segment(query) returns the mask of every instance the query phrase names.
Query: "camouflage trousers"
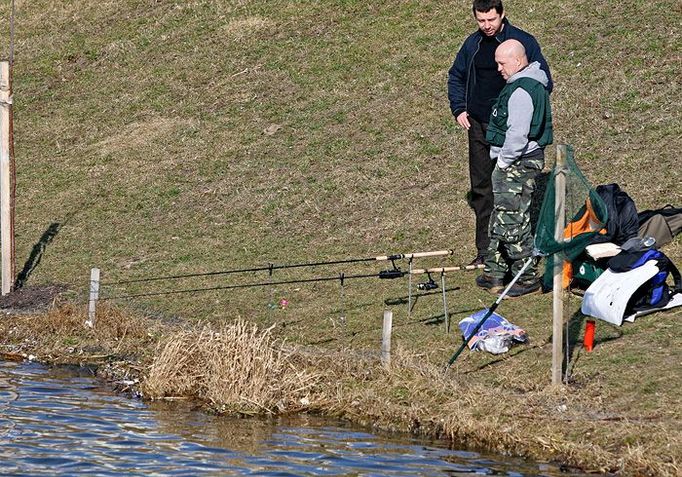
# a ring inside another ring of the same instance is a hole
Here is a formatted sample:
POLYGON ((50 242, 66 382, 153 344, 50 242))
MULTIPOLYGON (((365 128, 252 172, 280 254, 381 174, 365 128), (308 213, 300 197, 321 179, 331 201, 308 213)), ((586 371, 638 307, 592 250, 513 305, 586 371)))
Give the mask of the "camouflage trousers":
MULTIPOLYGON (((492 277, 503 279, 508 273, 514 276, 519 272, 527 258, 532 256, 533 246, 533 238, 531 230, 530 215, 531 198, 535 188, 535 178, 544 166, 544 151, 538 150, 524 156, 505 169, 496 166, 492 174, 494 204, 489 226, 490 244, 487 251, 485 262, 485 273, 492 277)), ((518 280, 522 283, 536 279, 537 265, 536 258, 518 280)))

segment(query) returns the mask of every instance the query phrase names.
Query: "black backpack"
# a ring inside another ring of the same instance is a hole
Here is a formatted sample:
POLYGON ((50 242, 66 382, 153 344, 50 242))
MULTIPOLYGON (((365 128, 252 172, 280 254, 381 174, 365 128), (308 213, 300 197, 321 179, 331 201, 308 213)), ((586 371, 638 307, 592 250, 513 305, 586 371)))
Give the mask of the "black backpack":
POLYGON ((629 239, 638 236, 639 222, 639 218, 634 200, 624 191, 620 187, 618 184, 613 183, 611 184, 596 186, 596 191, 605 203, 608 211, 608 217, 606 227, 606 233, 595 235, 590 243, 597 243, 612 242, 618 245, 625 243, 629 239))

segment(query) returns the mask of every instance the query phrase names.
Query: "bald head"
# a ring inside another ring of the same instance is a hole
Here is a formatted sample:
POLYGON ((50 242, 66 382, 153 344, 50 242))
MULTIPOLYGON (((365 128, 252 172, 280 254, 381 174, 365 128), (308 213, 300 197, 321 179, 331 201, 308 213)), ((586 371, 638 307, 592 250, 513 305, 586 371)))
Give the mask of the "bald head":
POLYGON ((502 42, 497 48, 495 54, 495 60, 498 66, 498 70, 506 81, 507 79, 528 65, 528 61, 524 46, 517 40, 512 39, 502 42))

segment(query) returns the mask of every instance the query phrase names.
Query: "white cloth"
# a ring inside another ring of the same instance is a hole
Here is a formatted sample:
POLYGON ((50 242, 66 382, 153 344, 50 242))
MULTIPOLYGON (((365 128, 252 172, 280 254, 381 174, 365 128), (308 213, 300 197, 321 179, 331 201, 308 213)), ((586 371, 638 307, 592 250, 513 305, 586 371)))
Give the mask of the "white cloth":
POLYGON ((659 271, 656 260, 649 260, 643 265, 627 272, 616 273, 608 269, 595 280, 585 292, 581 308, 583 314, 597 318, 618 326, 622 324, 627 304, 634 293, 646 282, 656 275, 659 271))

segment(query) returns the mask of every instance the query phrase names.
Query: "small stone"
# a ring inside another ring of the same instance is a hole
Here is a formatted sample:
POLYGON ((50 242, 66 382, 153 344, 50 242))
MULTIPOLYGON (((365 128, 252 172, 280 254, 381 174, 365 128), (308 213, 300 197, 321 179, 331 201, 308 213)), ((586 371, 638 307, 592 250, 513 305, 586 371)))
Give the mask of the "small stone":
POLYGON ((282 126, 277 124, 272 124, 263 130, 263 133, 269 136, 271 136, 281 129, 282 126))

